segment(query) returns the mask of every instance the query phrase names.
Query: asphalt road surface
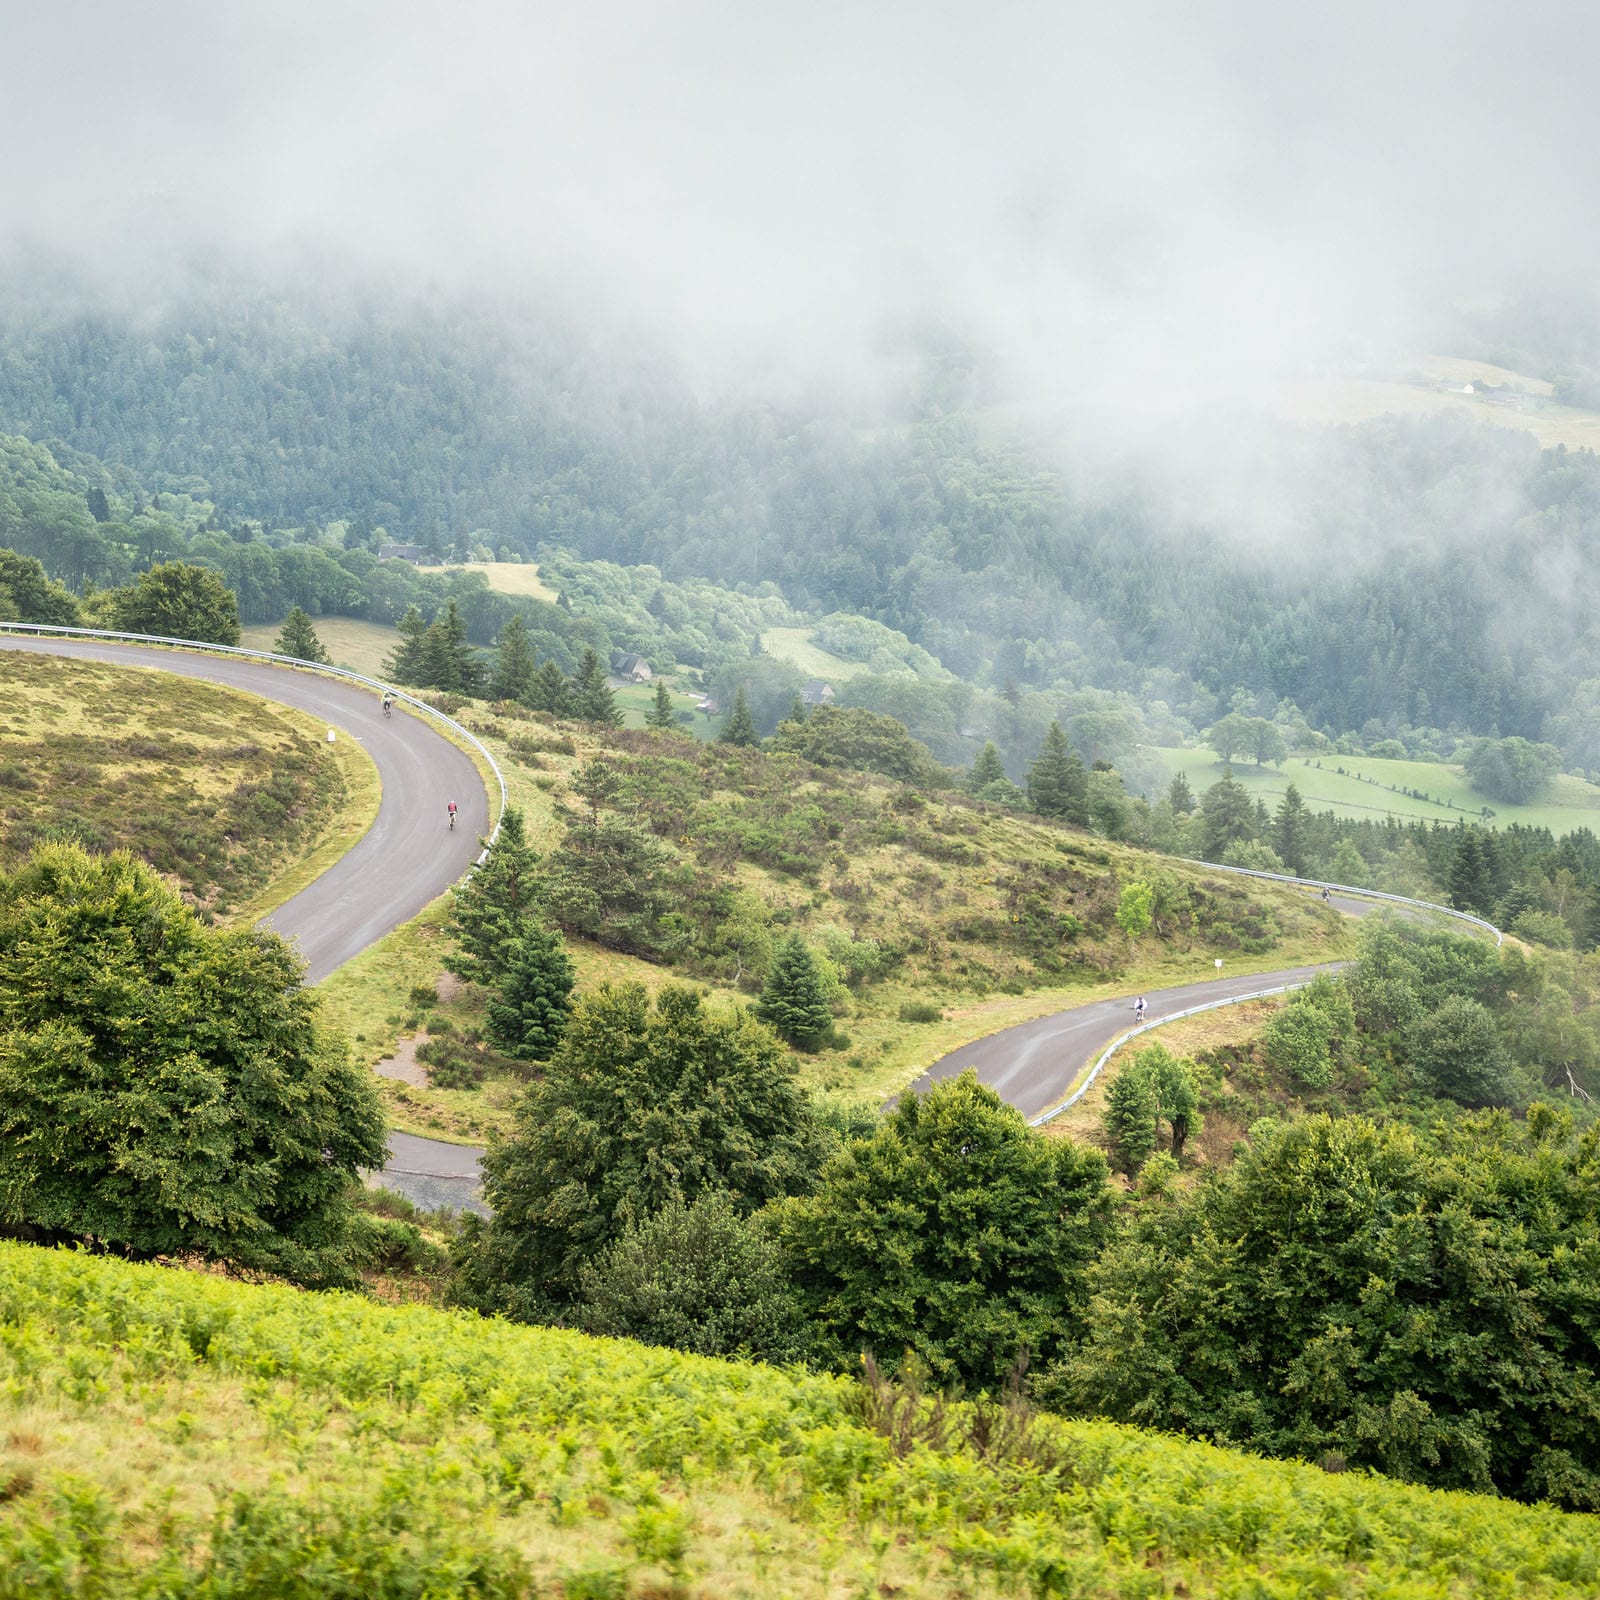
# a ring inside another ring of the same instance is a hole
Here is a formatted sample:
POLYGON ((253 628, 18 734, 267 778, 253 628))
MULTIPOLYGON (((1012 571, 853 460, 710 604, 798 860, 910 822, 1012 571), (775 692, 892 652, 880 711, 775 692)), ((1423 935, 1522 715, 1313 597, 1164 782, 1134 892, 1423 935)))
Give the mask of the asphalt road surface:
MULTIPOLYGON (((419 912, 464 875, 480 850, 479 838, 489 831, 489 800, 478 771, 466 753, 419 717, 398 710, 385 719, 378 694, 357 685, 315 673, 225 656, 109 643, 0 634, 0 648, 72 657, 154 669, 227 685, 311 713, 364 747, 375 762, 383 785, 378 816, 364 837, 334 866, 268 917, 265 924, 295 943, 306 966, 306 979, 313 984, 419 912), (453 833, 448 827, 447 804, 454 799, 460 810, 453 833)), ((478 1150, 394 1134, 383 1181, 427 1206, 476 1199, 478 1150)))

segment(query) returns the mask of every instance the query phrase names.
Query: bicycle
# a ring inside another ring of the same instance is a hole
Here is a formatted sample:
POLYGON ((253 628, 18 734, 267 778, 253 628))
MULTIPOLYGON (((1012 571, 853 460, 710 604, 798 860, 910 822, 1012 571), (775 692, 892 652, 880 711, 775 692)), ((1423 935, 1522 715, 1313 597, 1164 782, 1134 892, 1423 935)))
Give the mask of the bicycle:
POLYGON ((450 831, 454 831, 457 813, 457 805, 453 802, 448 803, 448 822, 450 831))
POLYGON ((383 715, 386 719, 391 717, 392 711, 393 697, 389 695, 385 695, 382 702, 382 709, 383 715))

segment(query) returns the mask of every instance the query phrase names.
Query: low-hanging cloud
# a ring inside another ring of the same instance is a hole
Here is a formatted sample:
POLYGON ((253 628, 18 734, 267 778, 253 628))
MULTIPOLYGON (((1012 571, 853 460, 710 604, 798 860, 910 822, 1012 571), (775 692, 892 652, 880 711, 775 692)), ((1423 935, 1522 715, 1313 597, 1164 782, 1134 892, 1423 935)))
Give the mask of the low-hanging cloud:
POLYGON ((1575 2, 1526 7, 1476 0, 1306 8, 1269 1, 752 6, 717 0, 579 5, 373 3, 64 0, 8 9, 0 238, 68 256, 113 291, 146 296, 193 251, 273 270, 492 295, 578 294, 595 313, 645 330, 706 381, 869 376, 891 328, 940 318, 988 348, 1014 394, 1139 426, 1203 413, 1285 375, 1427 347, 1449 306, 1579 284, 1596 247, 1597 107, 1591 88, 1600 14, 1575 2))

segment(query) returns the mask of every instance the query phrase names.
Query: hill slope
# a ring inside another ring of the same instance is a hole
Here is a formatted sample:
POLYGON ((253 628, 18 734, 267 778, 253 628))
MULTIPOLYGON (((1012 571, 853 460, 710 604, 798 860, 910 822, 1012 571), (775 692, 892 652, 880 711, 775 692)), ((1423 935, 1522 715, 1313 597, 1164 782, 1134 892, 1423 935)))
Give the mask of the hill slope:
POLYGON ((1246 1457, 1117 1427, 950 1406, 933 1415, 885 1389, 460 1316, 3 1244, 0 1248, 0 1595, 357 1596, 767 1596, 1004 1594, 1110 1596, 1574 1597, 1591 1594, 1600 1562, 1600 1528, 1593 1519, 1246 1457))

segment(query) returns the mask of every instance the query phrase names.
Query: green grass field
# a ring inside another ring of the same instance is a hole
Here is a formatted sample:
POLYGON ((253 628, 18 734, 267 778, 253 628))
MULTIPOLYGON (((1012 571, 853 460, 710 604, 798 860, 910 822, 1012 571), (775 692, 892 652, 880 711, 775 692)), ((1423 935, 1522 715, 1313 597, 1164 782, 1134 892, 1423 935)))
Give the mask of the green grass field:
MULTIPOLYGON (((622 714, 625 727, 639 729, 647 727, 646 716, 654 705, 655 691, 653 682, 649 684, 629 684, 614 690, 615 700, 622 714)), ((677 731, 691 735, 703 741, 716 739, 725 719, 721 716, 708 718, 695 710, 695 697, 672 688, 668 685, 674 710, 691 714, 691 722, 678 724, 677 731)))
MULTIPOLYGON (((1290 757, 1279 767, 1258 767, 1241 758, 1233 764, 1234 777, 1253 795, 1274 806, 1292 780, 1312 811, 1331 810, 1343 818, 1381 820, 1387 816, 1449 824, 1480 821, 1485 805, 1493 809, 1492 826, 1503 827, 1515 822, 1532 827, 1545 827, 1558 836, 1586 826, 1600 831, 1600 788, 1569 775, 1557 775, 1542 803, 1518 806, 1490 801, 1471 786, 1459 766, 1352 756, 1290 757), (1404 793, 1408 789, 1422 791, 1432 798, 1425 802, 1404 793)), ((1174 773, 1182 771, 1197 796, 1223 776, 1223 765, 1208 748, 1147 747, 1174 773)))
MULTIPOLYGON (((393 626, 343 617, 328 616, 313 619, 314 630, 334 665, 379 678, 383 676, 383 661, 399 644, 399 636, 393 626)), ((272 650, 282 626, 280 622, 272 624, 250 624, 242 629, 241 645, 251 649, 272 650)))
POLYGON ((477 572, 485 577, 491 589, 504 594, 530 597, 550 602, 557 600, 557 591, 541 581, 538 565, 532 564, 475 562, 449 566, 439 570, 477 572))
POLYGON ((811 642, 812 626, 769 628, 762 633, 762 649, 776 659, 787 661, 813 677, 833 682, 843 681, 868 671, 866 663, 848 661, 823 650, 811 642))
POLYGON ((1344 1597, 1348 1600, 1581 1600, 1595 1593, 1600 1527, 1595 1518, 1248 1455, 1110 1424, 949 1405, 936 1428, 893 1421, 884 1395, 842 1378, 733 1362, 340 1294, 320 1294, 5 1242, 0 1255, 0 1595, 371 1597, 721 1600, 1071 1596, 1109 1600, 1344 1597))

